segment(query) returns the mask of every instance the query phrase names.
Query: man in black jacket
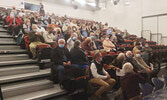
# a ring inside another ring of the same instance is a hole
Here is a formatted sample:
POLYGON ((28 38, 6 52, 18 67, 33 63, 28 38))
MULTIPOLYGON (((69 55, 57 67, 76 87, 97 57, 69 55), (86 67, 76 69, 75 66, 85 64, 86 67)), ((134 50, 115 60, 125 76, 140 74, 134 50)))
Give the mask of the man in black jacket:
POLYGON ((88 60, 86 55, 82 49, 80 47, 81 42, 78 40, 76 42, 75 40, 74 46, 70 51, 72 62, 73 66, 79 67, 80 68, 84 68, 88 67, 88 60))
POLYGON ((55 64, 53 64, 52 68, 54 71, 54 72, 58 71, 58 74, 60 82, 64 79, 65 75, 65 68, 69 68, 71 65, 71 59, 70 54, 67 48, 65 48, 65 40, 63 39, 59 39, 58 43, 58 47, 54 48, 51 52, 51 61, 55 64))

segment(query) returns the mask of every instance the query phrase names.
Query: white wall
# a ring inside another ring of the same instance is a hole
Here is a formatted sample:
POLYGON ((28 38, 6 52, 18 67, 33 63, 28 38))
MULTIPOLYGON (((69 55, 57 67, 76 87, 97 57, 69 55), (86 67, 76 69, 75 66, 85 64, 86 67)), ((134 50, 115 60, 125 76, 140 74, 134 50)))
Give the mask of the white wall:
POLYGON ((114 6, 114 5, 109 2, 107 8, 103 10, 99 11, 96 12, 95 16, 97 16, 96 19, 97 20, 104 22, 108 22, 109 24, 109 25, 120 28, 122 30, 127 29, 129 33, 135 34, 139 36, 141 35, 141 17, 142 13, 141 11, 142 1, 140 0, 131 0, 131 5, 129 6, 125 6, 124 3, 125 0, 120 0, 119 4, 114 6))
POLYGON ((56 15, 61 16, 62 16, 66 15, 71 17, 85 19, 94 20, 94 16, 95 18, 94 13, 94 12, 88 10, 80 9, 75 9, 71 6, 67 6, 54 3, 50 2, 42 2, 44 6, 45 11, 48 12, 53 13, 53 11, 56 15))
POLYGON ((16 6, 16 8, 23 8, 25 6, 20 3, 25 1, 23 0, 0 0, 0 5, 1 7, 5 7, 10 8, 8 7, 16 6))

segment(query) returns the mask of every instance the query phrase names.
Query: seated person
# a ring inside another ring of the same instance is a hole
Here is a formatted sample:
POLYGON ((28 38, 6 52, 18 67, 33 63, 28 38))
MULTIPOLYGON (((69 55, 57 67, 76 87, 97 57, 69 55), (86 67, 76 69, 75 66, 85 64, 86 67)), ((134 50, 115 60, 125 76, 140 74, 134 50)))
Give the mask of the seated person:
MULTIPOLYGON (((59 81, 62 82, 65 77, 65 68, 70 68, 71 66, 71 59, 70 54, 67 48, 65 48, 65 40, 63 39, 59 39, 58 42, 58 47, 54 48, 51 52, 51 60, 53 63, 53 64, 52 68, 53 72, 59 71, 58 72, 59 81)), ((56 73, 51 73, 54 74, 56 73)))
POLYGON ((133 53, 134 54, 136 50, 141 50, 142 48, 141 44, 138 42, 136 42, 134 47, 132 51, 133 53))
POLYGON ((80 47, 81 42, 78 40, 76 40, 74 44, 74 47, 70 50, 71 58, 73 66, 76 65, 74 66, 78 66, 78 68, 83 68, 81 69, 88 67, 88 60, 86 55, 82 49, 80 47))
POLYGON ((121 35, 121 31, 119 31, 116 35, 118 43, 117 41, 117 43, 121 44, 124 43, 124 40, 122 36, 121 35))
MULTIPOLYGON (((105 96, 106 98, 105 92, 110 91, 112 89, 116 82, 115 80, 111 78, 109 74, 104 70, 102 62, 102 56, 100 52, 96 52, 94 57, 94 61, 92 63, 90 67, 90 75, 91 79, 89 81, 91 84, 95 84, 100 86, 100 88, 95 92, 93 96, 92 95, 93 100, 98 100, 99 98, 97 97, 101 96, 105 96)), ((106 99, 108 100, 108 98, 106 99)), ((106 100, 105 98, 104 100, 106 100)))
POLYGON ((82 30, 81 28, 81 33, 84 38, 87 38, 88 36, 88 30, 86 26, 87 25, 83 25, 82 30))
POLYGON ((85 39, 86 40, 82 42, 81 46, 84 51, 87 52, 93 51, 92 41, 90 37, 88 37, 85 39))
POLYGON ((43 35, 45 42, 45 43, 53 45, 54 44, 56 44, 56 37, 53 33, 53 31, 52 27, 47 27, 47 28, 43 35))
POLYGON ((36 30, 42 34, 46 31, 44 27, 43 26, 41 21, 39 21, 38 24, 38 30, 36 30))
POLYGON ((125 63, 123 66, 123 70, 125 74, 125 75, 120 78, 121 87, 123 91, 125 100, 141 100, 140 96, 140 92, 139 83, 145 83, 146 81, 146 79, 140 75, 134 72, 133 71, 133 67, 131 63, 125 63))
POLYGON ((72 33, 71 36, 67 41, 67 47, 69 51, 74 47, 74 43, 77 39, 78 37, 77 33, 72 33))
POLYGON ((113 60, 112 65, 113 65, 118 68, 121 69, 122 69, 122 66, 124 62, 125 58, 125 57, 124 53, 119 53, 119 55, 115 58, 117 59, 113 60))
POLYGON ((151 66, 151 67, 146 64, 143 59, 142 59, 140 50, 136 50, 134 53, 134 58, 138 64, 139 64, 141 68, 145 70, 149 73, 152 71, 149 69, 152 69, 150 68, 154 66, 151 66))
POLYGON ((133 53, 131 51, 127 51, 125 57, 126 58, 125 62, 128 62, 132 64, 134 68, 133 67, 134 72, 140 73, 141 72, 145 72, 143 73, 147 72, 139 65, 135 59, 134 60, 133 53))
POLYGON ((105 40, 103 42, 103 48, 107 51, 105 52, 109 52, 114 49, 115 49, 115 45, 110 41, 109 36, 110 35, 106 35, 105 40))
POLYGON ((28 19, 26 19, 23 25, 23 33, 25 34, 29 33, 31 29, 30 28, 30 20, 28 19))
POLYGON ((41 36, 35 32, 32 31, 28 33, 28 38, 30 41, 31 42, 29 46, 30 48, 30 50, 33 56, 32 58, 35 59, 36 57, 36 49, 37 45, 41 45, 46 44, 41 42, 42 40, 41 41, 41 36))
POLYGON ((94 50, 100 49, 96 40, 95 39, 95 35, 92 31, 90 34, 90 38, 92 39, 92 43, 93 49, 94 50))
POLYGON ((141 54, 143 59, 145 61, 147 65, 150 65, 151 60, 152 50, 149 46, 147 42, 144 47, 143 47, 141 51, 143 52, 141 54))

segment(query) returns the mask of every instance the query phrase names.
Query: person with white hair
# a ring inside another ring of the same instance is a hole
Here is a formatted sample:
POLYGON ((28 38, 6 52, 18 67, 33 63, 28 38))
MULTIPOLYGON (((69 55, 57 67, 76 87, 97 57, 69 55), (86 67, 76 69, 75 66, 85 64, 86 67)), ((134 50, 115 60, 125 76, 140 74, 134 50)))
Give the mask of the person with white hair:
POLYGON ((76 33, 72 33, 71 36, 67 41, 67 47, 69 51, 74 47, 74 43, 77 39, 78 41, 78 34, 76 33))
POLYGON ((143 70, 141 67, 133 57, 133 55, 132 51, 127 51, 125 55, 126 60, 124 61, 127 62, 128 62, 132 64, 134 68, 133 70, 136 72, 139 72, 143 70))
POLYGON ((146 79, 140 75, 134 72, 133 70, 133 66, 132 64, 127 62, 127 64, 126 62, 123 66, 123 70, 125 74, 125 75, 120 78, 120 80, 121 88, 124 94, 125 100, 141 100, 140 93, 139 83, 145 83, 146 81, 146 79))
POLYGON ((60 82, 64 79, 65 75, 65 68, 68 68, 66 67, 70 68, 71 66, 71 59, 69 51, 66 47, 65 49, 65 40, 63 39, 59 39, 58 42, 58 47, 54 48, 51 52, 51 62, 53 62, 53 65, 51 69, 52 70, 51 72, 53 73, 50 73, 54 76, 58 70, 58 74, 60 82))

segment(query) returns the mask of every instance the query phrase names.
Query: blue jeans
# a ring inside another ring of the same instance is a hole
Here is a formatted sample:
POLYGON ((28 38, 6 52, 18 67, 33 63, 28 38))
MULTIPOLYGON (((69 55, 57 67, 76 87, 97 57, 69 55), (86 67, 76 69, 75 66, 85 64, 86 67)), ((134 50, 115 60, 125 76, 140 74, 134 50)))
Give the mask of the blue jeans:
POLYGON ((74 67, 75 68, 84 69, 89 66, 87 65, 75 64, 70 65, 74 67))
POLYGON ((65 67, 62 65, 53 65, 53 68, 54 72, 58 71, 58 77, 60 81, 61 82, 65 77, 65 67))

